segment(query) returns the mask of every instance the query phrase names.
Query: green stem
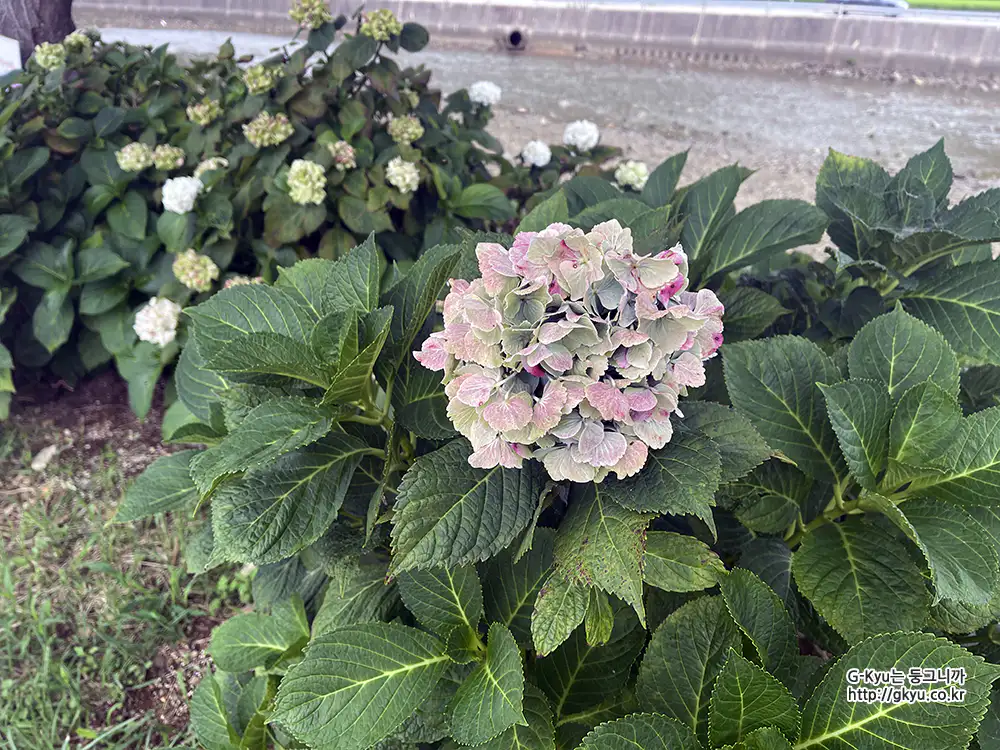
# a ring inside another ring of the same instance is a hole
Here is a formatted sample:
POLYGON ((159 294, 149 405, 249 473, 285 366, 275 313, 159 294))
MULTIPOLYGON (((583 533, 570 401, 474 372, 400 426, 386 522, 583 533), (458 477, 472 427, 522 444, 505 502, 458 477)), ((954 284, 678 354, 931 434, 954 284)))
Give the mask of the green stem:
POLYGON ((807 524, 803 524, 799 521, 797 529, 787 536, 785 540, 789 547, 796 547, 806 535, 826 524, 834 521, 843 515, 855 513, 859 511, 860 500, 843 501, 841 489, 839 498, 835 487, 835 495, 822 513, 807 524))

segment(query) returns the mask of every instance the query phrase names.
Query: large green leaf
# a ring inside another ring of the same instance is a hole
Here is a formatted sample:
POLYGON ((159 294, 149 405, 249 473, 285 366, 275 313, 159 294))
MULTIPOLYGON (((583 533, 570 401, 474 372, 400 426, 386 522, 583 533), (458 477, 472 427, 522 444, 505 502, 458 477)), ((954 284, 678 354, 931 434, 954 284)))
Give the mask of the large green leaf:
POLYGON ((411 357, 406 357, 397 373, 393 395, 393 403, 395 411, 395 421, 403 427, 421 437, 436 440, 450 439, 458 434, 447 414, 448 401, 444 388, 441 373, 429 370, 411 357))
POLYGON ((924 580, 903 543, 881 526, 853 518, 841 523, 826 524, 806 535, 791 564, 797 587, 814 605, 820 614, 848 641, 857 642, 872 635, 892 630, 916 630, 922 627, 927 618, 930 599, 924 580))
POLYGON ((732 512, 742 524, 753 531, 764 533, 782 533, 792 523, 803 514, 813 486, 813 479, 784 461, 771 460, 758 467, 747 476, 723 488, 725 496, 737 502, 732 512))
POLYGON ((516 724, 528 726, 523 710, 524 678, 521 653, 511 633, 501 623, 493 623, 489 628, 486 657, 460 685, 452 705, 452 737, 463 745, 478 745, 492 739, 516 724))
POLYGON ((356 307, 364 311, 371 311, 378 307, 380 291, 380 283, 383 267, 383 256, 375 242, 374 235, 369 235, 363 243, 353 249, 345 256, 332 265, 320 298, 324 314, 340 309, 356 307))
POLYGON ((539 231, 556 222, 566 223, 570 218, 568 205, 565 193, 559 190, 533 208, 521 221, 517 228, 516 232, 531 231, 539 231))
POLYGON ((386 564, 371 563, 358 566, 350 565, 340 566, 333 571, 321 605, 312 623, 313 637, 341 627, 385 620, 399 599, 396 586, 385 582, 386 564))
POLYGON ((80 284, 97 281, 107 278, 126 268, 129 268, 129 263, 116 253, 105 247, 98 247, 94 248, 84 248, 78 251, 75 258, 76 268, 75 283, 80 284))
POLYGON ((601 485, 591 483, 584 485, 574 485, 571 491, 569 510, 560 527, 555 541, 555 562, 558 573, 579 584, 595 586, 622 599, 634 608, 641 622, 645 622, 642 575, 645 530, 653 516, 632 511, 611 501, 601 485))
POLYGON ((585 209, 605 201, 617 199, 623 196, 616 186, 606 179, 587 175, 577 175, 564 184, 561 189, 566 195, 570 217, 573 217, 585 209))
POLYGON ((288 397, 269 400, 251 410, 241 424, 217 445, 203 452, 192 462, 191 471, 197 485, 203 496, 211 491, 221 477, 270 462, 295 449, 317 441, 329 432, 333 423, 330 413, 320 408, 314 400, 298 397, 288 397))
POLYGON ((148 210, 146 200, 143 195, 135 191, 129 191, 120 202, 116 203, 109 208, 106 216, 108 223, 113 231, 128 238, 140 241, 145 240, 148 215, 148 210))
POLYGON ((746 175, 741 167, 730 165, 717 170, 685 188, 679 209, 680 213, 684 218, 684 225, 682 233, 682 244, 688 256, 695 260, 704 253, 712 238, 713 234, 728 216, 737 193, 746 175))
POLYGON ((331 363, 306 343, 284 335, 267 332, 255 332, 232 339, 217 346, 209 346, 210 353, 206 363, 208 369, 231 381, 279 385, 285 379, 291 379, 324 388, 330 384, 331 363))
POLYGON ((455 200, 451 204, 451 209, 457 215, 465 218, 480 219, 503 222, 513 217, 513 208, 510 201, 500 189, 490 183, 476 183, 465 187, 455 200))
POLYGON ((780 730, 786 738, 793 739, 797 737, 801 718, 795 699, 785 686, 772 676, 738 654, 735 650, 731 650, 722 669, 717 678, 710 702, 709 721, 709 733, 712 745, 716 747, 742 740, 752 731, 772 726, 780 730))
POLYGON ((213 631, 208 651, 217 666, 224 671, 235 672, 249 671, 257 667, 271 668, 290 648, 303 646, 309 635, 308 622, 301 598, 294 597, 286 603, 276 606, 272 614, 250 613, 237 615, 225 621, 213 631))
POLYGON ((903 394, 897 405, 890 424, 888 454, 888 469, 883 485, 892 488, 924 474, 939 474, 949 466, 954 458, 955 439, 962 429, 962 413, 954 394, 946 392, 931 380, 911 388, 903 394))
MULTIPOLYGON (((714 529, 712 510, 715 492, 718 488, 722 474, 720 451, 717 443, 700 431, 678 426, 671 440, 662 449, 650 451, 645 468, 634 476, 624 480, 607 479, 600 485, 602 495, 620 506, 633 510, 678 515, 686 514, 695 516, 714 529)), ((720 425, 720 431, 725 432, 727 428, 720 425)))
POLYGON ((893 404, 888 391, 881 382, 870 380, 851 379, 834 385, 818 384, 826 399, 830 420, 837 435, 840 447, 853 475, 863 487, 871 489, 875 487, 888 455, 888 431, 893 412, 893 404))
POLYGON ((489 622, 500 622, 507 626, 521 647, 531 648, 531 620, 536 598, 551 570, 553 557, 554 533, 551 529, 536 529, 530 549, 518 560, 511 550, 505 550, 482 565, 483 594, 486 617, 489 622))
POLYGON ((328 404, 356 400, 370 381, 375 364, 388 336, 392 313, 392 308, 379 308, 361 317, 360 352, 348 361, 340 361, 337 371, 323 397, 323 402, 328 404))
POLYGON ((711 439, 719 451, 721 462, 721 482, 726 483, 734 481, 746 475, 772 455, 770 448, 747 418, 742 414, 725 405, 704 401, 691 401, 685 404, 683 424, 699 431, 711 439))
POLYGON ((635 714, 599 725, 584 738, 578 750, 660 750, 701 750, 701 746, 692 730, 674 719, 656 714, 635 714))
POLYGON ((538 592, 531 615, 530 626, 531 641, 538 656, 546 656, 554 651, 567 640, 585 619, 590 599, 590 588, 567 579, 557 573, 549 576, 538 592))
POLYGON ((683 151, 668 158, 653 170, 641 192, 641 199, 654 208, 664 206, 670 203, 687 159, 688 151, 683 151))
POLYGON ((397 624, 372 623, 340 628, 315 637, 307 649, 304 659, 289 670, 281 682, 272 719, 299 740, 311 746, 335 747, 339 750, 365 750, 397 728, 429 697, 447 667, 448 660, 441 642, 429 634, 397 624))
POLYGON ((868 379, 883 383, 896 402, 908 389, 927 380, 931 380, 950 394, 957 394, 959 387, 959 371, 956 357, 940 333, 913 317, 897 306, 894 310, 871 321, 860 330, 851 345, 849 353, 849 368, 851 379, 868 379))
POLYGON ((135 479, 126 491, 125 496, 115 515, 115 522, 128 522, 160 513, 188 508, 197 501, 198 493, 190 473, 189 466, 191 459, 201 451, 195 450, 186 450, 156 459, 139 477, 135 479))
POLYGON ((911 491, 919 490, 921 495, 966 506, 994 505, 1000 501, 1000 407, 994 407, 973 414, 965 418, 961 430, 956 436, 955 458, 951 467, 942 475, 917 479, 911 485, 911 491))
POLYGON ((189 707, 191 727, 199 743, 207 750, 234 750, 238 745, 239 737, 229 721, 221 690, 213 673, 207 673, 199 683, 191 699, 189 707))
POLYGON ((213 498, 212 509, 216 543, 231 560, 259 564, 275 562, 289 557, 313 543, 323 535, 337 516, 356 468, 369 448, 364 442, 347 434, 334 432, 314 444, 287 454, 270 464, 254 465, 240 478, 222 484, 213 498))
POLYGON ((800 737, 795 749, 816 748, 830 750, 853 747, 859 750, 882 750, 888 746, 917 750, 960 750, 966 747, 987 707, 991 683, 998 677, 998 669, 947 640, 923 633, 894 633, 878 635, 854 647, 832 667, 805 706, 800 737), (885 670, 896 669, 906 675, 911 668, 933 669, 946 668, 965 670, 964 700, 953 702, 851 702, 847 691, 849 671, 869 669, 885 670))
POLYGON ((74 279, 74 268, 72 260, 73 242, 67 241, 60 244, 58 248, 42 242, 32 242, 23 252, 18 263, 13 267, 13 271, 24 283, 46 290, 67 290, 74 279))
POLYGON ((725 311, 723 317, 725 337, 727 341, 733 343, 758 337, 779 318, 791 312, 780 303, 774 296, 756 288, 747 286, 738 286, 731 290, 720 292, 719 297, 724 305, 725 311))
POLYGON ((794 682, 798 652, 798 644, 795 628, 780 598, 757 576, 749 570, 737 568, 728 575, 720 578, 719 585, 728 610, 737 624, 753 645, 760 665, 786 685, 791 686, 794 682))
POLYGON ((730 649, 739 647, 741 636, 721 597, 702 597, 684 605, 668 616, 654 633, 641 664, 636 690, 640 703, 644 710, 661 713, 678 721, 701 736, 707 731, 708 714, 711 691, 730 649))
POLYGON ((207 369, 205 362, 198 351, 197 342, 190 340, 182 350, 174 374, 174 382, 179 398, 195 417, 205 424, 211 423, 213 416, 213 406, 217 408, 220 394, 228 390, 230 386, 219 375, 207 369))
POLYGON ((906 310, 940 331, 956 351, 973 362, 1000 364, 1000 268, 992 260, 950 268, 944 273, 932 273, 901 292, 902 303, 906 310))
POLYGON ((566 642, 552 653, 535 663, 535 673, 539 686, 548 696, 557 719, 599 705, 623 688, 630 677, 632 664, 641 651, 646 639, 645 632, 629 609, 620 605, 615 606, 614 624, 610 638, 605 645, 595 646, 588 643, 584 629, 579 627, 566 642))
POLYGON ((52 289, 45 292, 35 310, 32 317, 32 331, 36 340, 45 347, 48 352, 52 353, 68 341, 74 320, 74 312, 73 305, 64 289, 52 289))
POLYGON ((552 718, 552 713, 544 694, 532 684, 526 683, 524 687, 523 710, 526 725, 515 725, 485 744, 477 746, 477 750, 555 750, 554 732, 552 718))
POLYGON ((691 592, 703 590, 717 585, 721 577, 725 575, 725 567, 720 558, 705 544, 694 537, 666 531, 651 531, 647 533, 643 572, 645 583, 669 592, 691 592))
POLYGON ((392 538, 394 571, 463 565, 487 559, 506 547, 528 526, 538 505, 544 484, 544 478, 537 462, 529 462, 521 471, 496 467, 485 471, 468 465, 469 445, 460 439, 418 458, 404 476, 399 488, 393 520, 392 538))
POLYGON ((748 265, 765 260, 771 256, 789 249, 819 242, 829 221, 823 211, 804 201, 786 199, 782 200, 766 200, 752 205, 740 212, 720 229, 717 237, 711 241, 710 250, 704 275, 709 277, 735 270, 748 265))
POLYGON ((483 590, 475 568, 470 565, 456 568, 437 568, 428 570, 408 571, 401 574, 398 583, 401 596, 407 608, 421 624, 443 637, 456 628, 465 628, 475 635, 483 612, 483 590))
POLYGON ((767 340, 743 342, 727 346, 724 350, 725 379, 730 397, 734 405, 748 416, 771 447, 780 451, 790 458, 805 472, 819 478, 839 479, 844 473, 843 458, 837 445, 834 431, 830 425, 817 383, 833 384, 841 379, 839 370, 834 361, 813 343, 801 337, 779 336, 767 340))
POLYGON ((880 166, 871 160, 844 155, 831 149, 817 176, 816 185, 816 205, 827 213, 833 222, 828 230, 831 238, 844 252, 856 259, 871 257, 873 247, 879 244, 876 228, 888 221, 888 210, 885 205, 884 195, 890 180, 888 173, 880 166))
POLYGON ((27 238, 30 231, 35 228, 37 222, 27 217, 14 214, 7 214, 0 217, 0 258, 5 257, 19 248, 27 238))

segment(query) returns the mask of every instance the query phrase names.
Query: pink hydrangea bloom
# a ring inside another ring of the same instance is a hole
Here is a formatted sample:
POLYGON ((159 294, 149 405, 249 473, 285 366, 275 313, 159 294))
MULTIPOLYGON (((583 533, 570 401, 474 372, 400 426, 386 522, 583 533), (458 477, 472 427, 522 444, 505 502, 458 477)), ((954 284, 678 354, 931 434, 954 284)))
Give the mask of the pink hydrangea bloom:
POLYGON ((680 396, 705 383, 704 360, 714 356, 722 342, 722 305, 711 290, 687 291, 688 259, 679 245, 649 257, 634 254, 631 231, 613 220, 597 225, 589 232, 556 223, 541 231, 518 233, 509 249, 498 243, 482 243, 475 249, 482 277, 472 281, 452 280, 443 306, 444 330, 430 335, 414 355, 426 368, 443 372, 450 420, 472 444, 471 466, 519 468, 526 459, 540 460, 553 480, 601 481, 612 471, 621 479, 636 474, 645 465, 650 449, 660 449, 671 439, 680 396))

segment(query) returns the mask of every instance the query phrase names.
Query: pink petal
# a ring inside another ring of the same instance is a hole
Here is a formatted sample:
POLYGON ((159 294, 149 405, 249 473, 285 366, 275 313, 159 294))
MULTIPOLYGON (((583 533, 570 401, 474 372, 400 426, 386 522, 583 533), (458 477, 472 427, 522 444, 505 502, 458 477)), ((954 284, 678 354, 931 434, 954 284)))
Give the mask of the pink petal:
POLYGON ((603 419, 610 420, 623 419, 629 412, 628 400, 618 389, 608 383, 596 382, 586 387, 586 399, 601 415, 603 419))
POLYGON ((580 435, 578 447, 579 454, 592 465, 598 467, 613 466, 622 458, 627 448, 627 442, 624 436, 616 431, 605 431, 604 427, 598 423, 591 422, 585 426, 580 435))
POLYGON ((546 385, 541 399, 535 404, 532 419, 538 429, 548 431, 556 427, 562 419, 562 410, 567 400, 567 389, 560 382, 552 380, 546 385))
POLYGON ((498 465, 507 468, 521 468, 523 459, 515 450, 513 445, 498 438, 470 455, 468 461, 470 465, 476 468, 489 469, 498 465))
POLYGON ((699 387, 705 384, 706 380, 705 370, 700 358, 689 352, 686 352, 677 358, 673 364, 673 374, 679 385, 689 387, 699 387))
POLYGON ((650 390, 643 388, 629 388, 624 392, 628 401, 630 410, 637 412, 642 412, 649 411, 655 408, 657 404, 656 396, 650 390))
POLYGON ((464 380, 458 390, 455 397, 461 402, 471 406, 481 406, 488 401, 497 383, 493 379, 483 375, 473 375, 464 380))
POLYGON ((672 425, 669 418, 660 420, 652 418, 645 421, 635 423, 632 428, 636 436, 654 450, 661 448, 668 443, 672 435, 672 425))
POLYGON ((420 350, 413 352, 414 358, 425 367, 431 370, 438 371, 444 370, 450 354, 445 349, 443 340, 444 334, 439 332, 431 334, 423 343, 420 350))
POLYGON ((520 393, 505 399, 499 396, 486 406, 483 412, 483 417, 492 428, 500 431, 517 430, 527 426, 532 421, 532 404, 530 395, 526 393, 520 393))
POLYGON ((631 441, 622 457, 612 468, 618 478, 623 479, 636 474, 642 469, 646 462, 648 455, 648 448, 646 444, 640 441, 631 441))

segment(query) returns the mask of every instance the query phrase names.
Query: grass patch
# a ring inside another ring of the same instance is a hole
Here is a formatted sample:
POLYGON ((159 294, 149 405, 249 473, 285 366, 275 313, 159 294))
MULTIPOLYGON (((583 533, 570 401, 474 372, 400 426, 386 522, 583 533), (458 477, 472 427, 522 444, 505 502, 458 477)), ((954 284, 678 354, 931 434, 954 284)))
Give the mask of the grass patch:
POLYGON ((32 445, 67 443, 63 429, 44 435, 0 425, 0 691, 0 746, 5 750, 52 750, 56 748, 129 748, 195 746, 188 734, 184 702, 207 659, 202 650, 212 625, 249 598, 249 575, 219 571, 196 577, 188 575, 183 562, 184 539, 191 522, 182 518, 164 518, 147 524, 109 525, 126 480, 120 466, 132 463, 110 444, 85 457, 68 449, 40 472, 31 470, 32 445))

